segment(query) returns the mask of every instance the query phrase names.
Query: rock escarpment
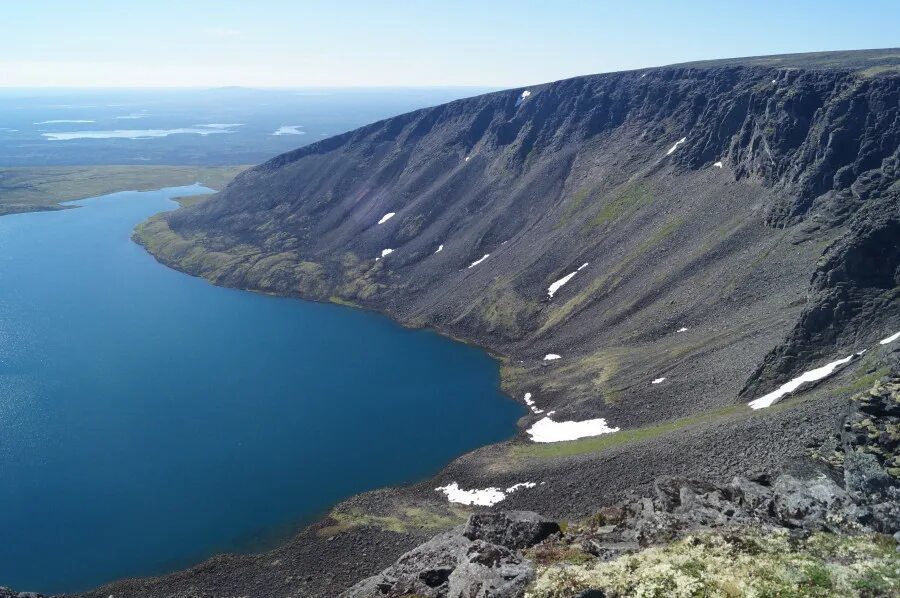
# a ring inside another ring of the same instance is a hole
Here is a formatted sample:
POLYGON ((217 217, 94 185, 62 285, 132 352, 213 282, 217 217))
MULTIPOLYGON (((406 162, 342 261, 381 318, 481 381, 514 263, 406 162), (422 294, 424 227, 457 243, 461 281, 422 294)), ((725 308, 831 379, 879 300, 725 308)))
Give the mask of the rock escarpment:
POLYGON ((617 424, 639 425, 723 406, 764 391, 835 352, 900 328, 897 170, 900 159, 900 79, 889 51, 835 57, 791 57, 678 66, 584 77, 476 97, 402 115, 287 153, 242 174, 211 202, 160 217, 139 229, 137 238, 166 263, 225 285, 360 305, 385 312, 409 325, 428 326, 482 344, 514 360, 503 381, 508 392, 531 392, 539 407, 573 418, 601 414, 617 424), (662 376, 669 383, 651 389, 646 383, 662 376), (555 362, 542 361, 544 354, 560 355, 555 362))

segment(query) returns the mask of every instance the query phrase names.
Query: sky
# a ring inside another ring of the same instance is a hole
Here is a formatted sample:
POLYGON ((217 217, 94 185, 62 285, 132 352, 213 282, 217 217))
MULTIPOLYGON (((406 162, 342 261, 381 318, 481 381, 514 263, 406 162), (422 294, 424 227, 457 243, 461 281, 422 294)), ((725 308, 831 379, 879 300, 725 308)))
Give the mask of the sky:
POLYGON ((900 0, 665 1, 661 0, 455 0, 244 0, 0 0, 0 87, 202 87, 236 85, 257 87, 412 86, 518 86, 580 75, 706 59, 786 53, 900 46, 900 0))

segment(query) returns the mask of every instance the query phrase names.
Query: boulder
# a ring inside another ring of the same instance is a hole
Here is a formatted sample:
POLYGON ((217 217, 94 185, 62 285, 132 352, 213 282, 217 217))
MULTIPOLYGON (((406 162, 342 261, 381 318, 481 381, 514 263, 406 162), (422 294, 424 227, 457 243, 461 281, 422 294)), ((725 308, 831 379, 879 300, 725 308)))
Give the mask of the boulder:
POLYGON ((342 598, 389 598, 413 595, 431 598, 455 597, 478 598, 512 598, 521 596, 535 574, 533 563, 524 558, 520 550, 534 545, 559 530, 558 525, 534 513, 516 511, 512 512, 480 513, 472 515, 465 526, 443 533, 403 555, 390 567, 378 574, 359 583, 342 594, 342 598))
POLYGON ((471 540, 481 540, 503 546, 512 549, 521 549, 533 546, 551 535, 560 531, 559 525, 533 512, 519 511, 504 511, 502 512, 493 512, 475 513, 470 517, 463 533, 465 537, 471 540))

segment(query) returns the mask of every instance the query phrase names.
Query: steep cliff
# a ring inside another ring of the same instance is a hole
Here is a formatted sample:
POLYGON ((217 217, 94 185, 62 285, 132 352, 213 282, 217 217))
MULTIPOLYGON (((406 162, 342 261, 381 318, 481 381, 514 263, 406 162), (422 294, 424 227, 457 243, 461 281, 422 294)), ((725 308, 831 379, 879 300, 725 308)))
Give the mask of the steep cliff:
POLYGON ((355 304, 385 312, 409 325, 428 326, 486 346, 507 358, 503 385, 515 397, 530 392, 537 407, 563 418, 606 417, 614 426, 633 427, 718 409, 752 398, 835 353, 867 344, 900 326, 900 225, 898 173, 900 166, 900 52, 874 51, 702 63, 584 77, 485 95, 405 114, 285 154, 242 174, 212 201, 160 217, 139 229, 138 238, 162 261, 224 285, 355 304))

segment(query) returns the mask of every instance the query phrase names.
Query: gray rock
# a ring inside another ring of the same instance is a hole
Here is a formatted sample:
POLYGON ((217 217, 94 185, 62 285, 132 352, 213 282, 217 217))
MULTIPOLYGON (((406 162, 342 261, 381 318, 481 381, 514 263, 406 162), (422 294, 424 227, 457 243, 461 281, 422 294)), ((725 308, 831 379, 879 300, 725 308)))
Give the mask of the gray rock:
POLYGON ((487 598, 514 598, 522 595, 526 586, 535 578, 534 565, 516 549, 533 545, 559 529, 556 524, 529 512, 474 514, 465 527, 458 528, 440 535, 401 556, 393 565, 380 573, 359 583, 342 594, 343 598, 393 597, 413 595, 431 598, 448 597, 487 598))
POLYGON ((471 540, 482 540, 514 549, 519 549, 531 547, 551 535, 560 531, 559 524, 542 517, 536 513, 523 511, 508 511, 504 512, 488 512, 472 514, 465 527, 463 534, 471 540))

